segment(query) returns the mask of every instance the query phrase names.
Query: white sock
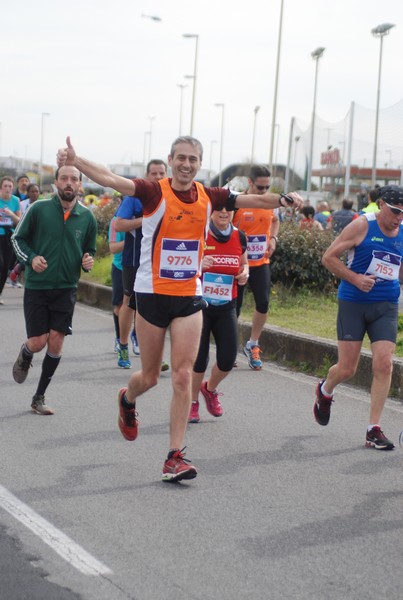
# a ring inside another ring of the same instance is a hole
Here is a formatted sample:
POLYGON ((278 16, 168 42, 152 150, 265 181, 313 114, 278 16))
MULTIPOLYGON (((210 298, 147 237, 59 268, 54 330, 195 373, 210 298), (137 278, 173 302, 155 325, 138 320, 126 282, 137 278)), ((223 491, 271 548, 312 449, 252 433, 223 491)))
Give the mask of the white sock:
POLYGON ((368 425, 367 430, 369 432, 375 427, 380 427, 380 425, 376 423, 377 424, 372 424, 368 425))
POLYGON ((329 398, 330 398, 334 395, 326 391, 325 387, 323 386, 325 386, 325 382, 324 381, 321 387, 321 391, 323 395, 329 398))

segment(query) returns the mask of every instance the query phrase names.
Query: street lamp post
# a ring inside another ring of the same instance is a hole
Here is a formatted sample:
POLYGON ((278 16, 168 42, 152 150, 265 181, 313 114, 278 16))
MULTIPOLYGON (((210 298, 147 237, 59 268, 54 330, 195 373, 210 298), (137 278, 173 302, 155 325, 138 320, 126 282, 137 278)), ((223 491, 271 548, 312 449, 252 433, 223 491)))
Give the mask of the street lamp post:
POLYGON ((377 26, 377 27, 372 29, 371 32, 374 36, 380 38, 380 45, 379 62, 378 73, 377 96, 376 108, 375 125, 375 130, 374 145, 373 154, 372 171, 371 184, 373 188, 375 186, 376 178, 377 147, 378 135, 379 109, 380 95, 381 73, 382 61, 383 41, 383 37, 388 34, 390 30, 395 25, 386 23, 377 26))
POLYGON ((274 91, 273 108, 272 116, 271 133, 270 147, 269 162, 269 167, 272 174, 273 171, 273 162, 274 140, 275 134, 276 112, 277 104, 278 86, 279 72, 280 60, 281 42, 282 30, 283 8, 283 0, 281 0, 280 10, 279 33, 278 37, 277 54, 276 71, 274 91))
POLYGON ((209 173, 209 185, 211 185, 212 173, 212 165, 213 151, 213 147, 217 142, 217 140, 211 140, 210 143, 210 154, 209 173))
POLYGON ((185 84, 176 84, 178 85, 176 86, 180 88, 180 105, 179 124, 179 136, 183 135, 182 134, 182 130, 183 110, 183 92, 186 87, 189 87, 185 84))
POLYGON ((143 160, 144 168, 145 168, 147 160, 147 137, 150 136, 151 131, 145 131, 144 134, 144 139, 143 156, 143 160))
POLYGON ((152 116, 148 118, 150 122, 149 131, 149 141, 148 156, 148 160, 152 159, 151 158, 151 154, 152 138, 152 131, 153 121, 155 118, 156 117, 152 116))
POLYGON ((294 141, 295 142, 294 147, 293 167, 292 176, 292 181, 293 187, 295 190, 295 169, 297 150, 298 143, 300 140, 300 136, 295 136, 294 141))
POLYGON ((307 183, 307 194, 308 200, 311 190, 312 163, 313 157, 314 131, 315 126, 316 104, 317 83, 318 73, 318 66, 320 57, 324 54, 325 48, 319 47, 311 53, 312 58, 316 61, 315 68, 314 96, 313 101, 313 106, 311 128, 310 146, 308 166, 307 183))
POLYGON ((257 114, 260 110, 260 106, 256 106, 254 109, 253 132, 252 135, 251 160, 251 166, 254 162, 254 155, 255 143, 256 123, 257 114))
POLYGON ((191 115, 190 134, 192 137, 193 133, 194 126, 195 104, 196 87, 197 73, 198 48, 198 42, 199 38, 198 34, 183 34, 183 38, 195 38, 195 51, 194 62, 193 81, 192 100, 191 115))
POLYGON ((225 107, 224 103, 215 103, 214 106, 217 107, 221 108, 222 113, 221 114, 221 124, 220 145, 219 166, 219 187, 223 186, 222 185, 222 161, 223 149, 224 127, 224 115, 225 107))
POLYGON ((44 119, 46 116, 50 116, 50 113, 45 112, 41 112, 41 129, 40 150, 40 158, 38 178, 39 182, 38 181, 40 190, 41 189, 42 183, 42 177, 43 161, 44 139, 44 119))

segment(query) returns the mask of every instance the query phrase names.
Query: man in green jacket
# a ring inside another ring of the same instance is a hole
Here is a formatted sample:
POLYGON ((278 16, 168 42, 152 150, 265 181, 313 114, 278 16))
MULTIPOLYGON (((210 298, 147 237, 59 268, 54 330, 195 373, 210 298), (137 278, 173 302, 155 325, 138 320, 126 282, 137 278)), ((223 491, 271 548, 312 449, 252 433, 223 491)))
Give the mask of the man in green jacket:
POLYGON ((27 339, 22 346, 13 368, 13 378, 18 383, 23 383, 27 376, 34 354, 41 351, 47 345, 47 351, 42 364, 42 370, 37 390, 32 399, 31 410, 39 415, 51 415, 54 411, 45 404, 45 392, 60 362, 65 335, 72 334, 72 321, 76 298, 78 281, 82 270, 90 271, 93 265, 96 246, 96 221, 91 211, 77 201, 80 187, 81 172, 73 166, 63 166, 56 171, 55 183, 58 193, 49 200, 39 200, 30 207, 18 225, 12 237, 13 246, 19 261, 25 264, 24 314, 27 333, 27 339))

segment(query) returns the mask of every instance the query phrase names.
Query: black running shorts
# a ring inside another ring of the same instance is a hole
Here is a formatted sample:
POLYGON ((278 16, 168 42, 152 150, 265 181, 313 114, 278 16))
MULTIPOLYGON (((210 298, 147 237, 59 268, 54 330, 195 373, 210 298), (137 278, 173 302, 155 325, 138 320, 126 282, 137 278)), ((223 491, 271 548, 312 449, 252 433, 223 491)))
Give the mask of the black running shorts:
POLYGON ((206 307, 208 305, 201 296, 172 296, 148 293, 136 293, 137 311, 145 320, 156 326, 163 328, 167 328, 172 320, 179 317, 186 317, 191 315, 206 307))
POLYGON ((77 293, 77 289, 45 290, 34 290, 25 288, 24 293, 24 310, 26 329, 28 338, 35 337, 48 333, 51 329, 65 334, 66 335, 72 334, 72 321, 77 293))

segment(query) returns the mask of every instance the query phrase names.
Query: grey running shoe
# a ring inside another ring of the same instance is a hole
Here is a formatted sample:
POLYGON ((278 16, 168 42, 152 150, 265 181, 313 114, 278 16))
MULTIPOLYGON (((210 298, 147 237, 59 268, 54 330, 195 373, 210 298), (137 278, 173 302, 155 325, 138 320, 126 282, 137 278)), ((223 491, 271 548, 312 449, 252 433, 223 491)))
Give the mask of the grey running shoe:
POLYGON ((34 413, 41 415, 52 415, 55 413, 54 412, 51 408, 46 405, 44 395, 39 395, 35 394, 32 399, 31 408, 34 413))
POLYGON ((24 345, 22 345, 17 359, 14 364, 12 369, 13 375, 14 380, 18 383, 22 383, 26 380, 30 366, 32 365, 32 359, 26 359, 23 355, 23 351, 24 345))

